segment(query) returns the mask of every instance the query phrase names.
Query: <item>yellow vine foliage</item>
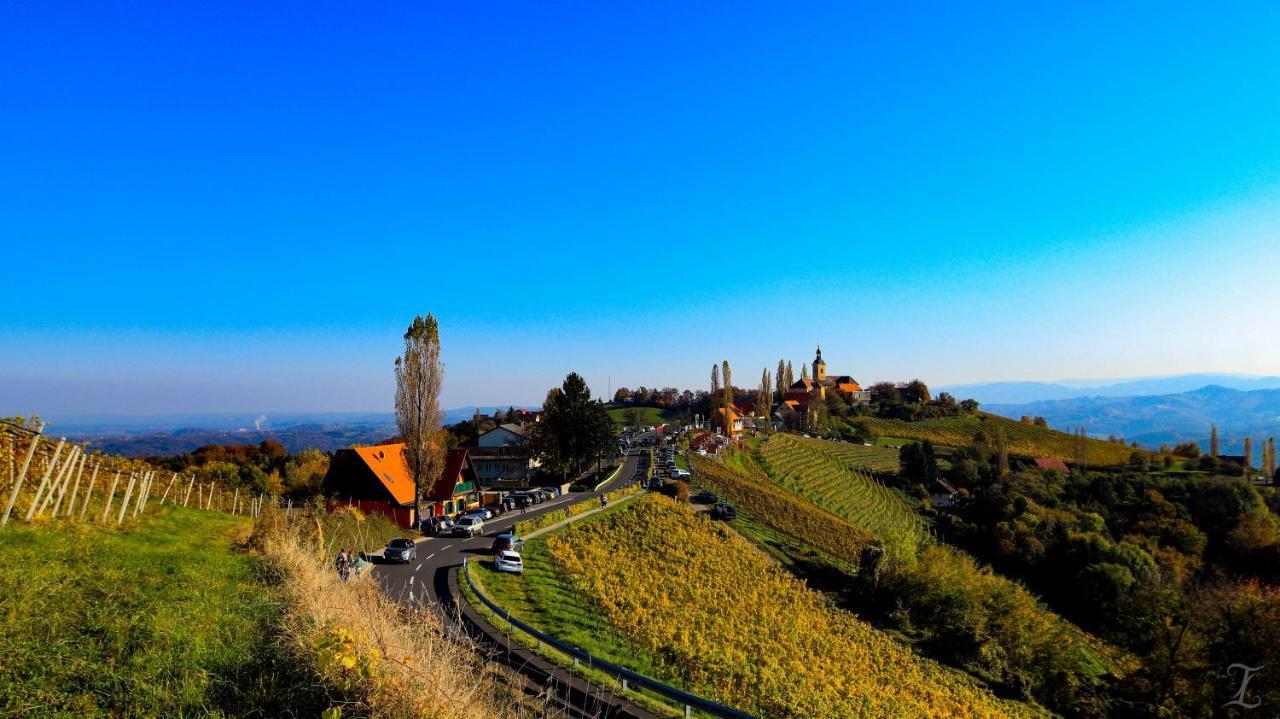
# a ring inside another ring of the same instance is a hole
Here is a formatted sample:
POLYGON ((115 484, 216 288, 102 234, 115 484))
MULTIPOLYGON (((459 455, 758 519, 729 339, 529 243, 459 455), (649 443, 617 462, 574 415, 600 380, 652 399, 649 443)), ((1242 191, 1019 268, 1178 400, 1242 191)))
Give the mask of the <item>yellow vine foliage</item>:
POLYGON ((968 676, 913 654, 908 648, 840 609, 776 566, 745 541, 681 504, 654 494, 618 512, 547 539, 550 554, 578 587, 598 604, 611 623, 654 656, 658 672, 686 689, 763 717, 979 717, 1040 716, 1028 705, 999 700, 968 676))

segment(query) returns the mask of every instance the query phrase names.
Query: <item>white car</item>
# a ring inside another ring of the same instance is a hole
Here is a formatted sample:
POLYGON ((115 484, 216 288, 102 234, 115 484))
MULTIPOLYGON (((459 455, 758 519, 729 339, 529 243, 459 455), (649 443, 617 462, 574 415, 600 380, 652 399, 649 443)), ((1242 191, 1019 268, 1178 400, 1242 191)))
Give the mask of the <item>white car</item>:
POLYGON ((495 569, 500 572, 523 573, 523 568, 522 559, 518 553, 510 550, 504 550, 498 552, 495 556, 494 561, 495 569))
POLYGON ((453 536, 461 536, 472 537, 483 534, 484 522, 478 515, 463 515, 457 521, 452 531, 453 536))

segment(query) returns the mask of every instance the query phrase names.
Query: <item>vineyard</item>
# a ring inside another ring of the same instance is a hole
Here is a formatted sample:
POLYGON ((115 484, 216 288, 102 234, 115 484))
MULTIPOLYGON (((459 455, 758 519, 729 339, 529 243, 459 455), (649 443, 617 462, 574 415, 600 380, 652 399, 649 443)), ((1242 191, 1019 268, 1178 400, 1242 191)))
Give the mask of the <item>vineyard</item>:
POLYGON ((654 494, 615 513, 552 536, 547 542, 548 552, 578 590, 595 602, 612 625, 631 638, 653 661, 661 677, 688 690, 761 716, 918 717, 971 717, 1036 716, 1036 711, 1027 705, 999 700, 970 677, 923 658, 844 611, 833 608, 822 595, 805 587, 739 538, 681 504, 654 494))
POLYGON ((873 475, 845 463, 854 450, 862 450, 866 448, 810 439, 804 439, 788 434, 776 434, 761 446, 760 455, 772 475, 786 488, 810 500, 819 506, 878 536, 894 551, 902 555, 913 555, 921 540, 929 536, 929 528, 920 516, 899 493, 883 485, 873 475))
POLYGON ((860 470, 865 473, 884 474, 898 474, 900 467, 899 454, 897 450, 874 446, 870 447, 842 442, 821 442, 825 452, 839 462, 842 466, 852 469, 860 470))
POLYGON ((197 483, 194 478, 163 472, 143 462, 94 451, 88 445, 45 437, 37 423, 15 418, 0 421, 0 527, 19 520, 29 524, 60 520, 121 525, 152 507, 169 503, 237 514, 258 515, 266 498, 220 487, 212 483, 197 483))
POLYGON ((774 484, 766 476, 753 476, 726 466, 717 461, 693 455, 690 459, 697 480, 713 489, 722 497, 763 524, 823 551, 849 564, 857 564, 861 548, 873 542, 874 538, 867 530, 853 525, 847 521, 774 484))
MULTIPOLYGON (((928 440, 938 445, 958 447, 969 445, 980 430, 990 441, 995 441, 998 430, 1003 429, 1009 452, 1014 455, 1029 457, 1057 457, 1072 462, 1078 453, 1078 438, 1070 434, 985 413, 970 417, 916 421, 908 421, 874 418, 859 418, 873 431, 881 436, 923 441, 928 440)), ((1125 464, 1134 450, 1127 445, 1086 438, 1085 443, 1088 464, 1095 466, 1109 466, 1125 464)))

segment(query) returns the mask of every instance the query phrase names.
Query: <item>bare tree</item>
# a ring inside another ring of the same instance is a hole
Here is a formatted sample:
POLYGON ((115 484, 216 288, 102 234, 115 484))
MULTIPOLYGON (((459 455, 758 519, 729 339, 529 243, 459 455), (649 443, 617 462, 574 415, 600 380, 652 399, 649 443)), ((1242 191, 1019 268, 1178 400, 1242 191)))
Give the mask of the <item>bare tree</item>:
POLYGON ((395 402, 396 420, 401 439, 404 443, 404 459, 414 483, 414 520, 421 522, 421 502, 423 487, 431 485, 443 470, 445 447, 441 434, 442 414, 439 403, 444 377, 444 366, 440 359, 440 345, 438 323, 433 315, 415 317, 404 335, 405 346, 404 355, 395 360, 396 389, 395 402))

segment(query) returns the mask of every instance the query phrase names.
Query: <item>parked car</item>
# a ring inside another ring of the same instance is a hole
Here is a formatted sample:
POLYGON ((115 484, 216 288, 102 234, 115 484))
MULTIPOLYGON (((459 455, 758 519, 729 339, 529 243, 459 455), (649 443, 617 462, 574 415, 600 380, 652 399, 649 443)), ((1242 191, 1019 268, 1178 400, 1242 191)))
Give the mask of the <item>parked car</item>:
POLYGON ((682 480, 686 480, 690 479, 691 475, 690 471, 684 470, 677 470, 671 475, 675 479, 682 480))
POLYGON ((696 504, 715 504, 718 500, 717 496, 712 492, 704 490, 693 496, 690 501, 696 504))
POLYGON ((395 538, 390 541, 384 550, 383 557, 385 561, 394 562, 403 562, 407 563, 416 560, 417 556, 415 543, 412 539, 404 538, 395 538))
POLYGON ((726 503, 718 503, 712 508, 711 517, 718 520, 729 521, 736 518, 736 509, 733 505, 726 503))
POLYGON ((453 528, 453 520, 446 516, 435 516, 425 518, 422 523, 421 530, 424 534, 433 535, 446 534, 453 528))
POLYGON ((503 551, 520 551, 523 547, 523 540, 512 532, 506 532, 496 535, 492 548, 496 554, 503 551))
POLYGON ((499 551, 495 556, 494 563, 496 571, 502 572, 523 573, 523 566, 521 557, 516 551, 499 551))
POLYGON ((478 515, 463 515, 457 521, 452 531, 453 536, 461 536, 472 537, 483 534, 484 522, 478 515))
POLYGON ((475 514, 485 521, 492 519, 495 515, 491 508, 485 507, 482 507, 469 511, 468 514, 475 514))

